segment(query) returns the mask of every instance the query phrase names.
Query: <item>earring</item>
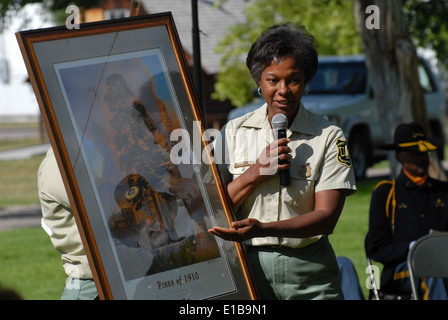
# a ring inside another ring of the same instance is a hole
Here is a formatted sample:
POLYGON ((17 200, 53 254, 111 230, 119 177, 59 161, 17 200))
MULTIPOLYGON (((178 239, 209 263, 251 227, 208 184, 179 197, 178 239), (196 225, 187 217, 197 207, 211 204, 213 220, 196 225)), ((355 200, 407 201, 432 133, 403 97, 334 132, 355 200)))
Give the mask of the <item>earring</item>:
POLYGON ((260 96, 262 96, 262 91, 260 86, 257 91, 260 96))

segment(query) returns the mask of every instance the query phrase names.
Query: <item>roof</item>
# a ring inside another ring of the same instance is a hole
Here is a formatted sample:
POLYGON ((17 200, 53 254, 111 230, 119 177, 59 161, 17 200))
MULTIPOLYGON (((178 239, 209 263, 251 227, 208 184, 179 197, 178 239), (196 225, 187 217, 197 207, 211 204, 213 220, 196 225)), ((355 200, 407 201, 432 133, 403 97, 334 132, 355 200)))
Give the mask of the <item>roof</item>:
MULTIPOLYGON (((228 31, 228 28, 236 23, 242 23, 246 21, 244 10, 254 0, 227 0, 219 7, 215 6, 216 0, 198 0, 198 15, 200 34, 201 60, 203 70, 210 74, 215 74, 219 72, 220 55, 215 54, 215 47, 228 31)), ((174 22, 180 38, 181 43, 184 49, 188 54, 193 55, 192 26, 192 9, 191 0, 142 0, 141 2, 145 10, 150 13, 172 12, 174 22)))

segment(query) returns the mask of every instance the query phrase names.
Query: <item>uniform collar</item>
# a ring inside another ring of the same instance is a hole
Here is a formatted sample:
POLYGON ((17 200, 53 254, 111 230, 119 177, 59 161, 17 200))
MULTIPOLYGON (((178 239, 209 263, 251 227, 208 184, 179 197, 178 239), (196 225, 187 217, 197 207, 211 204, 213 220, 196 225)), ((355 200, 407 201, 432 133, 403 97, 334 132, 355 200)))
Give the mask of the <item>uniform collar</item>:
POLYGON ((270 126, 267 115, 267 105, 265 102, 265 104, 255 111, 254 110, 253 114, 249 117, 242 123, 242 127, 261 129, 264 128, 270 128, 270 126))
MULTIPOLYGON (((299 110, 293 121, 292 126, 288 129, 292 132, 296 132, 311 135, 317 135, 310 121, 308 110, 307 111, 302 103, 301 104, 299 110)), ((243 122, 242 126, 244 127, 260 129, 265 128, 271 128, 268 120, 267 113, 267 105, 266 103, 252 114, 247 120, 243 122)))
POLYGON ((408 177, 402 169, 398 177, 397 181, 401 181, 407 188, 415 189, 422 188, 432 188, 433 186, 433 184, 431 179, 429 176, 423 184, 419 186, 408 177))
POLYGON ((309 135, 313 135, 315 136, 317 135, 312 124, 310 120, 309 111, 305 108, 303 104, 301 103, 299 110, 290 128, 289 127, 290 131, 309 135))

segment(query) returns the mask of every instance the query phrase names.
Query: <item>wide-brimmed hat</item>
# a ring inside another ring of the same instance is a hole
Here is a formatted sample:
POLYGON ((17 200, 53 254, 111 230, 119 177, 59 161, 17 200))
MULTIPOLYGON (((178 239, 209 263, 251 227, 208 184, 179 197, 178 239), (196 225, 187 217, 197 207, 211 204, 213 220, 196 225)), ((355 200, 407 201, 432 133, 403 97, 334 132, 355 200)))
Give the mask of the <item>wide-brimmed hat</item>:
POLYGON ((386 144, 378 147, 381 149, 386 150, 406 151, 419 152, 425 152, 435 150, 438 148, 428 140, 424 131, 421 125, 417 123, 413 122, 413 123, 404 124, 400 124, 396 129, 394 135, 394 140, 393 144, 386 144))

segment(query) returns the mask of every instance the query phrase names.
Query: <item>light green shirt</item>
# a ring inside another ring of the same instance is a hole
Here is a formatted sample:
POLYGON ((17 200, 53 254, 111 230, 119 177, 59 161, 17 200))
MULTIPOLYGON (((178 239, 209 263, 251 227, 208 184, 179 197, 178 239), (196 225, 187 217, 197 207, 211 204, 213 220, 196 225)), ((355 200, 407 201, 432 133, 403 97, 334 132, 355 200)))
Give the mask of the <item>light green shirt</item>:
POLYGON ((43 218, 42 225, 49 235, 54 246, 61 254, 62 264, 67 275, 74 278, 83 279, 93 279, 93 278, 83 246, 82 242, 64 185, 62 178, 60 174, 56 159, 52 148, 50 148, 40 166, 38 172, 38 186, 43 218))
MULTIPOLYGON (((290 170, 291 184, 287 187, 281 187, 278 172, 260 183, 243 203, 236 214, 238 219, 255 218, 262 222, 270 222, 284 220, 305 214, 314 210, 315 193, 323 190, 340 189, 348 189, 352 195, 356 190, 354 173, 351 167, 346 141, 341 129, 325 119, 310 112, 302 104, 287 134, 291 141, 288 145, 292 150, 291 154, 293 158, 290 170)), ((267 117, 267 104, 250 113, 229 122, 223 130, 224 141, 223 145, 226 157, 225 163, 220 168, 227 183, 241 175, 251 164, 255 162, 263 150, 275 139, 267 117)), ((321 235, 308 238, 282 238, 274 237, 252 238, 246 244, 257 246, 261 245, 286 246, 294 248, 303 247, 320 239, 321 235)))

